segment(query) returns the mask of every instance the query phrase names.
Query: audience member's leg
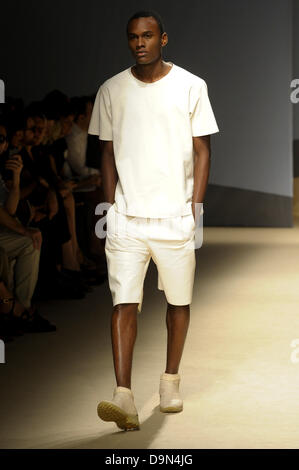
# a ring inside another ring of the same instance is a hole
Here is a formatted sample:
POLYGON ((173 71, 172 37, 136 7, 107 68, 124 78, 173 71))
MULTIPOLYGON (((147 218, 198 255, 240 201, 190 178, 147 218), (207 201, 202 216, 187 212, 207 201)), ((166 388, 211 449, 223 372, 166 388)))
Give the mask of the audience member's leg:
POLYGON ((62 247, 62 263, 64 268, 69 270, 76 271, 80 271, 80 266, 77 258, 75 256, 74 258, 73 245, 72 240, 69 240, 69 241, 63 244, 62 247))
POLYGON ((8 258, 6 253, 3 247, 0 247, 0 275, 1 281, 3 281, 8 287, 10 283, 10 266, 8 258))
POLYGON ((40 251, 34 248, 32 241, 30 238, 8 231, 3 230, 0 234, 0 244, 4 249, 8 257, 9 261, 16 259, 14 271, 15 285, 14 284, 15 295, 19 302, 27 308, 30 308, 31 304, 31 299, 37 282, 39 269, 40 251))
POLYGON ((68 220, 66 210, 64 206, 64 201, 61 195, 57 193, 57 197, 59 208, 58 212, 53 219, 52 219, 54 223, 51 228, 52 232, 52 237, 58 236, 54 232, 59 234, 60 249, 57 249, 57 253, 58 261, 60 257, 61 259, 63 268, 75 271, 80 271, 80 266, 76 257, 74 257, 73 250, 73 245, 71 236, 71 232, 69 229, 68 220))
POLYGON ((64 199, 64 204, 66 212, 68 223, 69 229, 71 236, 72 247, 73 253, 73 258, 77 259, 78 263, 83 262, 83 256, 81 252, 80 248, 78 244, 76 228, 76 222, 75 201, 73 195, 70 191, 67 196, 64 199))
MULTIPOLYGON (((10 299, 14 298, 14 294, 8 288, 6 284, 1 279, 0 284, 0 298, 3 299, 10 299)), ((16 298, 15 300, 15 304, 13 312, 14 315, 19 316, 24 312, 25 308, 16 298)), ((11 311, 13 304, 13 300, 10 301, 6 303, 0 304, 0 312, 3 313, 8 313, 11 311)))

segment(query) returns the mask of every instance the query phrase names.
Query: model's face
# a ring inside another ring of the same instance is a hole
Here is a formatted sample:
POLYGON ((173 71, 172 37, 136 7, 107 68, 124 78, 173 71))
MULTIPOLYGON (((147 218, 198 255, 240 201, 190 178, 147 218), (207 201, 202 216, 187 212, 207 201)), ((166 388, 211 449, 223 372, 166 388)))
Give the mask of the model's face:
POLYGON ((159 25, 153 17, 141 17, 131 21, 128 26, 128 45, 136 61, 136 64, 148 64, 158 60, 161 56, 161 48, 168 43, 167 33, 165 33, 161 36, 159 25), (142 56, 138 52, 145 52, 142 56))

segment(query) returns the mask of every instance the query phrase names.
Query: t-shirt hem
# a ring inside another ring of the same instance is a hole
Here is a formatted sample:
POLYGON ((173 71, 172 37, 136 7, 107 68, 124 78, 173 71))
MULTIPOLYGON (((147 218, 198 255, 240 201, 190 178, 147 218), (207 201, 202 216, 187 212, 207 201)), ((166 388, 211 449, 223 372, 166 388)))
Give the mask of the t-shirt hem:
MULTIPOLYGON (((116 200, 114 203, 115 210, 120 213, 124 215, 132 217, 151 218, 169 218, 183 216, 192 215, 192 202, 188 202, 183 206, 172 209, 174 210, 169 210, 169 208, 165 208, 165 210, 157 210, 153 211, 148 208, 138 208, 135 206, 126 205, 121 201, 116 200)), ((201 214, 203 213, 203 209, 201 209, 201 214)))

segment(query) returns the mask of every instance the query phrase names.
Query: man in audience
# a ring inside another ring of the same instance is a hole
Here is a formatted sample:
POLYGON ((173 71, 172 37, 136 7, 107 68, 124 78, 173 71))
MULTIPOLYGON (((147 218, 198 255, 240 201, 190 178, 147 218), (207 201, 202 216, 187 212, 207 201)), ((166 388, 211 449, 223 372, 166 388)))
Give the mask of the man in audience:
POLYGON ((70 134, 66 136, 66 139, 68 147, 68 162, 74 174, 83 177, 94 175, 99 175, 98 184, 95 183, 96 186, 100 186, 100 170, 86 166, 86 158, 88 134, 88 129, 93 107, 93 103, 89 97, 82 97, 80 98, 73 98, 72 102, 75 108, 75 117, 70 134))

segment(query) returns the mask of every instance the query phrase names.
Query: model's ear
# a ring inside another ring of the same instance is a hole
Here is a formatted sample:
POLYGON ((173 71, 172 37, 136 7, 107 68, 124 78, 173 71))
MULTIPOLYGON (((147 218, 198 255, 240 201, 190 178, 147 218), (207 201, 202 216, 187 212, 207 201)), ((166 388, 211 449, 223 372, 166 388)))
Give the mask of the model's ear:
POLYGON ((162 47, 166 46, 168 42, 168 38, 167 33, 164 32, 162 36, 162 44, 161 42, 162 47))

